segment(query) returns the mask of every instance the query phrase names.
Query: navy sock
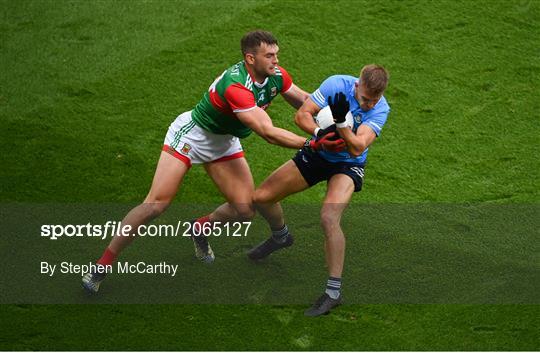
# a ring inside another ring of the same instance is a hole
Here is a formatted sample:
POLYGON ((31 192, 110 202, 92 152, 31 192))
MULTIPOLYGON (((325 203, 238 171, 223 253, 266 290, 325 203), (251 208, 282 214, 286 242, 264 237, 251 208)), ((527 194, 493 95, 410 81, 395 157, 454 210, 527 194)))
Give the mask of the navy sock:
POLYGON ((283 227, 277 230, 272 230, 272 239, 277 243, 281 243, 285 242, 288 235, 289 235, 289 231, 287 226, 286 223, 283 227))
POLYGON ((332 299, 336 299, 340 296, 341 282, 341 278, 331 277, 329 277, 327 281, 326 291, 325 291, 332 299))

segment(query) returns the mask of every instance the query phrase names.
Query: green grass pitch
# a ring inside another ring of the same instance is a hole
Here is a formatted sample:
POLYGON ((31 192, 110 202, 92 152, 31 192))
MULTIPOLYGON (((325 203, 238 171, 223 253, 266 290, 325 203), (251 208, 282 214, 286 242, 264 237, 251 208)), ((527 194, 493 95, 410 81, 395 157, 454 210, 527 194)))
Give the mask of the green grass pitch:
MULTIPOLYGON (((353 283, 355 275, 370 276, 370 269, 384 271, 402 261, 413 261, 408 283, 395 283, 400 288, 415 289, 413 274, 423 272, 422 258, 450 263, 458 258, 491 271, 498 268, 505 281, 478 293, 482 297, 492 289, 492 303, 461 302, 409 304, 393 302, 384 296, 379 303, 350 303, 319 319, 304 318, 305 305, 235 304, 140 304, 66 305, 0 304, 0 350, 540 350, 540 310, 534 294, 540 289, 540 264, 538 239, 540 156, 540 6, 538 1, 270 1, 98 1, 0 0, 0 60, 2 69, 0 91, 0 201, 3 206, 33 204, 130 204, 142 201, 148 190, 167 127, 179 113, 191 109, 217 75, 240 59, 239 40, 246 31, 261 28, 272 31, 280 41, 280 61, 300 87, 312 92, 329 74, 358 74, 364 63, 380 63, 389 69, 392 78, 386 95, 393 112, 371 152, 364 190, 353 197, 353 206, 391 208, 396 205, 460 210, 462 204, 508 211, 512 218, 498 218, 474 239, 443 238, 433 231, 396 239, 375 237, 397 227, 396 219, 386 219, 388 226, 369 223, 372 238, 348 239, 348 260, 353 251, 362 253, 364 267, 347 266, 344 275, 344 293, 370 289, 370 283, 353 283), (518 239, 511 232, 513 221, 520 230, 518 239), (518 208, 527 210, 521 218, 513 212, 518 208), (402 254, 401 260, 389 255, 402 254)), ((215 246, 230 252, 231 272, 263 274, 273 284, 271 269, 305 261, 313 265, 305 277, 321 279, 298 302, 307 302, 316 296, 325 278, 320 235, 305 237, 297 227, 297 250, 307 248, 305 259, 292 252, 275 257, 268 268, 257 268, 239 260, 223 241, 215 246)), ((270 145, 254 134, 242 142, 257 184, 291 156, 293 151, 270 145)), ((217 204, 223 199, 202 168, 192 168, 176 198, 182 204, 217 204)), ((181 256, 188 266, 204 275, 205 270, 186 261, 192 249, 178 245, 178 254, 164 242, 139 240, 126 252, 126 256, 181 256)), ((323 184, 287 199, 289 210, 306 205, 316 210, 325 191, 323 184)), ((280 98, 268 110, 276 125, 301 133, 292 120, 294 111, 280 98)), ((457 236, 479 223, 457 212, 442 215, 443 229, 457 236)), ((0 238, 5 272, 21 253, 9 245, 3 223, 0 238)), ((92 243, 96 248, 82 257, 98 256, 105 243, 92 243)), ((79 290, 77 281, 66 281, 62 291, 79 290)), ((227 276, 229 272, 219 265, 214 273, 227 276)), ((472 271, 463 274, 470 279, 483 279, 472 271)), ((444 284, 458 277, 454 271, 444 284)), ((32 287, 31 280, 20 287, 32 287)), ((130 295, 120 289, 115 294, 130 295)))

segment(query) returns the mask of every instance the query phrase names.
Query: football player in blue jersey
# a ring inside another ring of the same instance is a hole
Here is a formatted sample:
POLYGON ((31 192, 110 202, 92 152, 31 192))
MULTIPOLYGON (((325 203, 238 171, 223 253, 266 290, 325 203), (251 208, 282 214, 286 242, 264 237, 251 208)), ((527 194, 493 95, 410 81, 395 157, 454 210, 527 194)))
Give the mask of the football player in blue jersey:
POLYGON ((309 316, 316 316, 328 313, 331 309, 341 303, 341 281, 345 251, 345 238, 340 226, 340 219, 354 192, 361 191, 364 178, 364 171, 369 147, 380 134, 391 108, 383 95, 388 83, 388 74, 385 68, 379 65, 370 64, 362 68, 359 78, 345 75, 330 76, 304 103, 295 115, 295 122, 303 130, 313 135, 314 139, 327 134, 329 129, 333 129, 345 142, 341 151, 314 151, 307 148, 302 149, 289 161, 284 164, 270 175, 255 192, 254 201, 256 208, 268 222, 272 232, 271 237, 248 252, 248 257, 254 260, 263 259, 275 251, 293 245, 293 239, 285 222, 282 209, 279 202, 287 196, 304 190, 324 180, 327 181, 327 189, 320 214, 323 231, 325 235, 325 249, 326 261, 329 273, 325 292, 305 314, 309 316), (325 106, 330 106, 335 125, 322 129, 315 124, 313 117, 325 106), (346 121, 346 115, 350 113, 354 120, 352 130, 346 121))

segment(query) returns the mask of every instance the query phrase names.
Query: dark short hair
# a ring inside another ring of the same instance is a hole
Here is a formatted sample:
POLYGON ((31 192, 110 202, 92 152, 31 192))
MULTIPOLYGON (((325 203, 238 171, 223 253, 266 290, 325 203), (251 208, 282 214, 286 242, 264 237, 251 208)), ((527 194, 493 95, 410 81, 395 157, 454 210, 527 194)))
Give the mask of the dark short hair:
POLYGON ((247 33, 241 40, 241 46, 242 54, 244 55, 248 53, 255 53, 256 51, 263 42, 269 45, 278 44, 277 39, 269 32, 261 30, 257 30, 247 33))
POLYGON ((360 74, 360 79, 361 83, 365 85, 368 92, 375 95, 382 95, 387 87, 388 83, 389 77, 387 70, 382 66, 374 64, 370 64, 363 67, 360 74))

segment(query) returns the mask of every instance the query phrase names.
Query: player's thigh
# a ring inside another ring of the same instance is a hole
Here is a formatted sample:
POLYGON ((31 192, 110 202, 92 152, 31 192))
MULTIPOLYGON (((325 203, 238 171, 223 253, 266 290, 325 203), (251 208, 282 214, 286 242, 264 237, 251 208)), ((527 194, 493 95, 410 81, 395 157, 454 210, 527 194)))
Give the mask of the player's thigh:
POLYGON ((274 171, 269 177, 268 176, 256 190, 254 200, 257 203, 272 203, 277 202, 292 194, 302 191, 310 187, 300 172, 293 160, 290 160, 274 171))
POLYGON ((355 188, 354 182, 348 175, 344 174, 334 174, 329 180, 327 185, 327 189, 324 201, 324 203, 328 203, 347 204, 350 200, 355 188))
POLYGON ((235 204, 251 204, 252 197, 254 190, 254 181, 248 164, 245 158, 237 158, 231 160, 207 163, 204 164, 206 171, 228 202, 235 204))
POLYGON ((170 203, 174 197, 183 178, 189 169, 189 167, 183 162, 168 153, 162 151, 156 169, 151 188, 145 200, 145 203, 149 203, 154 202, 159 203, 163 202, 170 203))
POLYGON ((329 179, 326 193, 321 210, 321 220, 323 223, 332 223, 339 222, 342 214, 350 200, 355 188, 353 180, 348 175, 342 174, 335 174, 329 179))

